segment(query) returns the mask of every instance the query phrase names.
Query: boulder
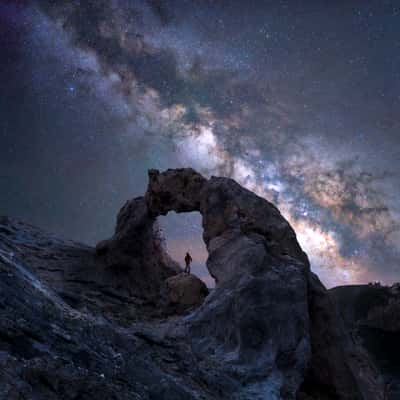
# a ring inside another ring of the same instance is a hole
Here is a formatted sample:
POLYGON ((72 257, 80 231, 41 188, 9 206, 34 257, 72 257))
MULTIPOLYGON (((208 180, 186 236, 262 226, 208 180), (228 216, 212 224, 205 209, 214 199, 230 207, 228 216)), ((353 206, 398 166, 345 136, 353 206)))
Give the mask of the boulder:
POLYGON ((181 306, 182 308, 186 308, 200 305, 208 294, 207 286, 198 278, 194 275, 183 272, 169 278, 165 281, 167 299, 169 304, 175 306, 181 306))

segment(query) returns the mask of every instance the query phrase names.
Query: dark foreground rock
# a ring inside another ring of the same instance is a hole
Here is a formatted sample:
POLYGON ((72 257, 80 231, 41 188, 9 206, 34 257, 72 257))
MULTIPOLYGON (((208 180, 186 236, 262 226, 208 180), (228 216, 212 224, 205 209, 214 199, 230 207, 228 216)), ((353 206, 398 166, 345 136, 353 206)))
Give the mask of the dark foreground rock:
POLYGON ((328 292, 310 270, 307 257, 298 244, 295 233, 276 207, 229 179, 213 177, 209 181, 191 169, 150 171, 148 189, 145 195, 127 202, 118 215, 115 235, 92 249, 73 242, 57 239, 34 228, 5 218, 0 222, 0 399, 244 399, 378 400, 383 398, 383 389, 378 374, 369 358, 347 332, 328 292), (163 248, 156 219, 170 211, 182 212, 199 211, 203 219, 204 238, 209 254, 207 266, 216 283, 216 288, 205 298, 206 291, 197 278, 185 275, 163 248))
POLYGON ((390 287, 377 284, 357 285, 337 287, 330 290, 331 295, 336 301, 343 316, 347 329, 354 341, 362 345, 374 360, 384 378, 387 400, 395 400, 400 399, 400 304, 400 284, 394 285, 390 287))

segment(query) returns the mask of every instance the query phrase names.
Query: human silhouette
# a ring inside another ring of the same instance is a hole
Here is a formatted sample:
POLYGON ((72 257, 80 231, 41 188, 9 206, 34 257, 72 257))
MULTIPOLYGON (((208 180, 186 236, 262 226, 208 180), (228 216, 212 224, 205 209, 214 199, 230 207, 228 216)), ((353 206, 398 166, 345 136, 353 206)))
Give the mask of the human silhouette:
POLYGON ((190 274, 190 267, 192 260, 192 258, 188 251, 185 256, 185 266, 186 264, 184 272, 190 274))

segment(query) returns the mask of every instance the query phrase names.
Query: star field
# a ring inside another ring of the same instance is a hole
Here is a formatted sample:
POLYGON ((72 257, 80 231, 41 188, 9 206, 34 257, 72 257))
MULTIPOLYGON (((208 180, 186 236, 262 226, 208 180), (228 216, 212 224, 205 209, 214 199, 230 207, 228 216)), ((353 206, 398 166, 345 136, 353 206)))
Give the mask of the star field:
MULTIPOLYGON (((190 165, 207 176, 214 174, 228 176, 276 204, 295 229, 300 243, 310 257, 312 267, 328 286, 377 280, 388 283, 399 280, 400 254, 399 211, 400 120, 400 3, 391 1, 350 1, 338 3, 322 1, 272 1, 226 2, 95 0, 74 2, 42 0, 34 2, 4 1, 0 6, 1 79, 0 120, 0 211, 73 238, 92 244, 112 234, 116 212, 127 199, 144 193, 149 168, 163 169, 190 165)), ((200 270, 207 255, 201 239, 200 219, 195 215, 169 216, 162 222, 171 252, 178 260, 190 245, 200 270)))

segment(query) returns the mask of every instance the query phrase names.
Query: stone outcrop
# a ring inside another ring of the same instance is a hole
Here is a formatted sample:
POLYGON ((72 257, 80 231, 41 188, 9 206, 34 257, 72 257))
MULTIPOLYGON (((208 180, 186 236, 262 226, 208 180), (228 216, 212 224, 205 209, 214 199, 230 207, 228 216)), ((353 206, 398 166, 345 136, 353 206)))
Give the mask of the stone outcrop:
MULTIPOLYGON (((130 261, 136 277, 138 268, 142 268, 154 275, 166 268, 160 263, 147 267, 146 260, 157 261, 163 259, 162 249, 154 245, 151 226, 158 215, 164 215, 170 211, 181 212, 199 211, 203 218, 204 239, 209 253, 207 266, 216 283, 216 288, 204 306, 191 316, 189 330, 193 349, 198 354, 219 352, 218 359, 229 361, 226 365, 229 371, 239 376, 245 389, 241 390, 250 396, 262 385, 272 398, 282 396, 293 398, 304 377, 311 356, 309 320, 307 294, 308 261, 297 242, 294 231, 273 205, 242 187, 231 179, 212 177, 209 181, 192 169, 168 170, 163 173, 153 170, 149 172, 149 184, 145 197, 136 199, 124 206, 120 213, 115 234, 111 240, 98 246, 97 251, 109 268, 128 269, 130 261), (248 368, 257 370, 257 379, 250 373, 248 368), (138 238, 146 242, 137 244, 138 238)), ((141 274, 145 282, 149 282, 149 277, 141 274)))
POLYGON ((103 262, 106 268, 112 271, 122 279, 116 283, 119 290, 151 299, 158 297, 163 282, 167 278, 180 272, 180 268, 168 255, 163 248, 154 219, 150 214, 144 197, 138 197, 126 203, 120 211, 117 217, 117 224, 113 238, 107 241, 100 242, 96 247, 96 252, 98 256, 98 260, 103 262))
POLYGON ((319 399, 363 399, 372 398, 381 399, 383 391, 381 378, 375 366, 362 347, 356 344, 345 328, 344 323, 337 310, 336 304, 327 291, 320 282, 316 275, 311 273, 309 279, 309 309, 311 320, 311 332, 312 358, 309 370, 300 390, 313 395, 312 398, 319 399))
POLYGON ((385 381, 386 399, 391 400, 400 399, 400 375, 399 364, 400 352, 398 344, 400 339, 400 285, 384 286, 377 283, 373 283, 366 285, 355 285, 343 286, 331 289, 330 293, 338 305, 347 330, 355 342, 363 346, 375 362, 385 381))
MULTIPOLYGON (((49 309, 56 308, 57 331, 40 335, 39 345, 32 339, 23 345, 47 366, 31 381, 21 378, 20 387, 26 383, 34 392, 52 378, 52 366, 44 353, 33 350, 48 342, 55 343, 47 352, 52 356, 66 358, 72 367, 100 370, 103 377, 97 383, 88 376, 91 387, 86 393, 101 399, 104 384, 109 383, 119 399, 251 399, 378 400, 382 398, 382 388, 375 370, 369 359, 351 340, 329 294, 310 269, 307 257, 298 244, 295 233, 276 207, 228 178, 205 178, 191 168, 162 171, 150 170, 148 188, 144 196, 128 201, 118 214, 115 232, 111 238, 98 244, 95 250, 61 242, 46 249, 54 259, 48 266, 31 246, 9 259, 14 247, 17 228, 7 234, 3 268, 6 275, 19 265, 25 273, 15 279, 28 281, 24 296, 32 299, 29 310, 20 305, 11 285, 7 292, 12 301, 0 308, 0 318, 9 316, 11 306, 19 316, 6 332, 31 332, 33 324, 45 317, 38 313, 37 320, 32 308, 43 300, 49 309), (203 286, 194 276, 183 274, 180 268, 166 253, 157 226, 157 217, 170 211, 181 212, 199 211, 202 216, 203 235, 209 254, 207 266, 217 285, 207 297, 203 286), (57 343, 67 337, 77 345, 57 343), (112 352, 121 356, 124 362, 114 360, 112 352), (38 281, 45 291, 34 291, 38 281), (98 330, 102 332, 98 339, 90 332, 98 330), (30 323, 19 323, 26 318, 30 323)), ((14 344, 7 344, 4 380, 24 367, 14 344)), ((65 398, 62 389, 76 378, 70 371, 59 378, 61 383, 49 389, 53 394, 43 398, 65 398)), ((11 333, 4 335, 0 324, 0 342, 11 333)), ((44 234, 29 235, 31 242, 44 234)), ((42 329, 50 329, 46 321, 42 329)), ((19 389, 9 385, 17 393, 19 389)))
MULTIPOLYGON (((307 257, 298 244, 295 233, 276 207, 228 178, 212 177, 208 180, 192 169, 177 169, 160 173, 155 170, 149 171, 149 183, 147 191, 143 198, 135 199, 122 210, 127 216, 117 226, 116 233, 111 240, 110 259, 119 259, 119 254, 125 243, 129 243, 141 235, 142 223, 138 227, 134 202, 140 201, 144 210, 141 214, 147 224, 152 224, 159 215, 166 215, 169 211, 182 212, 199 211, 203 221, 203 235, 209 254, 207 266, 216 283, 216 288, 203 306, 190 317, 189 329, 193 350, 198 354, 218 354, 217 358, 227 361, 225 368, 239 377, 244 387, 243 396, 252 396, 265 390, 266 398, 293 398, 301 386, 304 395, 331 398, 380 398, 368 380, 376 381, 375 372, 366 357, 359 352, 364 376, 368 377, 365 382, 359 376, 360 365, 353 365, 355 357, 350 340, 342 326, 334 305, 324 287, 310 271, 307 257), (132 210, 130 218, 124 209, 132 210), (257 374, 248 373, 256 368, 257 374)), ((141 254, 131 252, 129 257, 143 258, 141 254)))

